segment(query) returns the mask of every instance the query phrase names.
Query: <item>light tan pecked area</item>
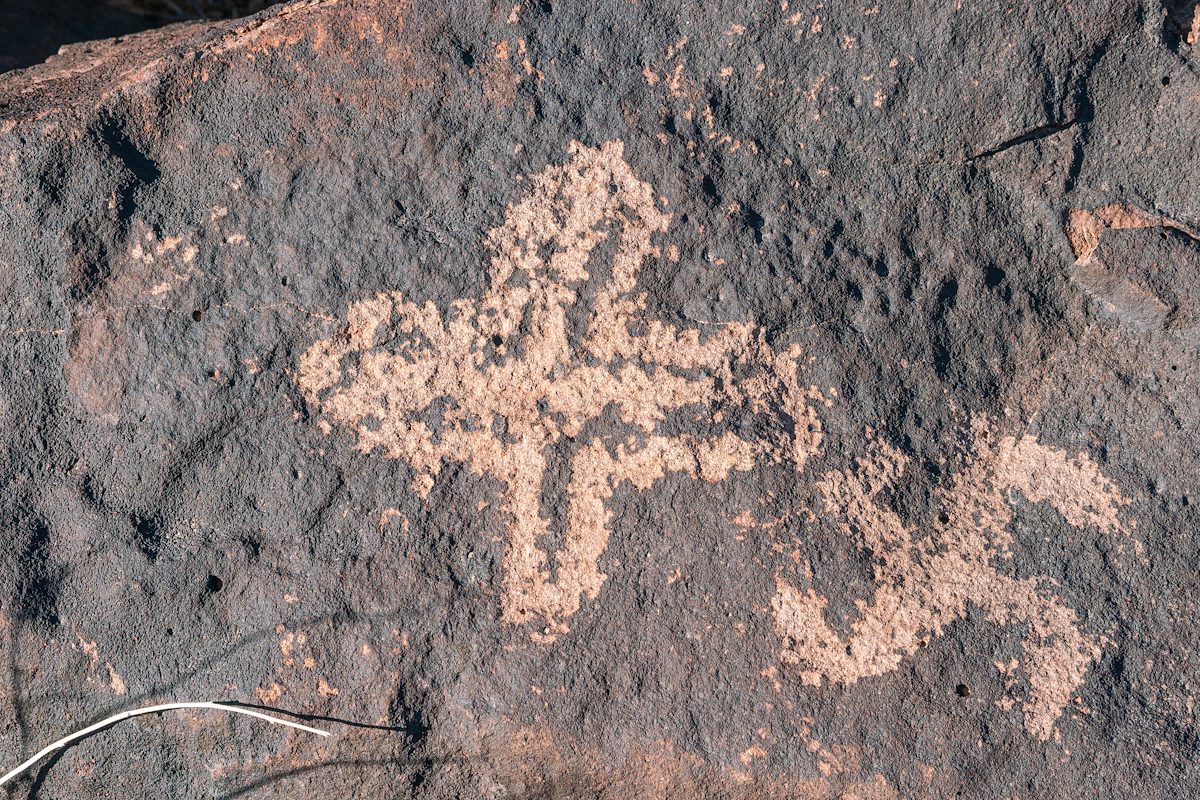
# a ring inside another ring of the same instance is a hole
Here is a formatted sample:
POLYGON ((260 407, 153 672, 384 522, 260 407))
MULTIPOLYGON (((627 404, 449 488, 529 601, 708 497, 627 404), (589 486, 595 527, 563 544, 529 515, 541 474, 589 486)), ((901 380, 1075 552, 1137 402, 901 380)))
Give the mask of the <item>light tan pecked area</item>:
POLYGON ((578 610, 582 597, 596 598, 605 577, 598 566, 611 530, 605 502, 625 481, 642 491, 672 472, 714 482, 751 469, 759 460, 791 459, 799 468, 821 442, 821 428, 807 402, 817 391, 799 385, 799 348, 773 353, 753 323, 731 323, 706 332, 641 318, 646 302, 637 291, 637 276, 646 258, 659 254, 651 236, 666 231, 671 216, 659 209, 651 186, 637 178, 625 161, 620 141, 597 148, 571 143, 569 161, 530 177, 525 195, 507 209, 503 225, 489 232, 491 287, 481 300, 460 299, 445 316, 430 303, 419 305, 392 291, 352 304, 345 333, 314 344, 301 359, 297 380, 308 397, 331 420, 354 429, 359 450, 405 460, 414 468, 414 489, 427 494, 445 461, 458 461, 504 485, 502 508, 509 514, 502 619, 516 625, 543 619, 547 625, 533 637, 548 642, 567 630, 565 620, 578 610), (662 433, 661 423, 676 410, 742 402, 760 411, 772 397, 796 421, 799 434, 751 441, 727 432, 710 439, 662 433), (539 496, 548 478, 547 448, 581 436, 571 459, 565 539, 553 578, 539 539, 550 530, 539 496), (579 301, 579 288, 592 277, 592 261, 601 242, 612 244, 607 279, 597 290, 585 336, 576 344, 568 338, 567 309, 579 301), (588 434, 585 426, 613 406, 627 428, 625 439, 609 442, 588 434), (432 404, 446 397, 450 402, 436 433, 424 419, 432 404), (750 378, 734 380, 734 363, 752 368, 750 378))
POLYGON ((1077 614, 1035 578, 1017 579, 998 569, 997 561, 1009 558, 1014 504, 1017 492, 1029 502, 1050 504, 1071 527, 1094 527, 1109 535, 1124 532, 1117 512, 1128 502, 1084 453, 1072 458, 1027 436, 992 439, 987 423, 978 419, 971 427, 972 451, 963 456, 958 475, 947 488, 937 491, 941 512, 930 530, 914 529, 881 502, 880 493, 896 484, 906 470, 907 457, 879 441, 854 470, 827 472, 817 484, 824 499, 825 512, 836 517, 843 532, 875 557, 875 593, 870 602, 859 601, 860 616, 844 638, 823 617, 827 599, 811 589, 801 591, 780 578, 773 606, 776 628, 785 643, 782 660, 802 665, 802 680, 816 686, 824 680, 845 684, 892 671, 947 626, 964 615, 968 601, 984 609, 991 623, 1025 626, 1024 650, 1029 692, 1023 706, 1026 730, 1043 741, 1052 737, 1055 722, 1100 653, 1100 641, 1082 630, 1077 614))

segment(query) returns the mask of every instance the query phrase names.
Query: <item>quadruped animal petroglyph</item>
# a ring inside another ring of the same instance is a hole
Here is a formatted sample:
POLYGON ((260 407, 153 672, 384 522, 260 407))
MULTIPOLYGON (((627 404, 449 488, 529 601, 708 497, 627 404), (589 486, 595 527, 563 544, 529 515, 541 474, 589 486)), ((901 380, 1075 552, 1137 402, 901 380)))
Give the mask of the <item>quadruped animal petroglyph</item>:
MULTIPOLYGON (((500 617, 510 625, 532 624, 532 638, 547 643, 564 634, 584 599, 596 600, 606 577, 600 566, 613 525, 607 502, 623 483, 644 491, 672 472, 715 483, 765 464, 790 464, 799 476, 821 451, 824 433, 817 410, 834 396, 804 382, 799 346, 771 347, 754 321, 734 322, 700 330, 649 319, 637 277, 647 259, 664 256, 654 238, 666 232, 671 218, 649 184, 639 179, 625 161, 623 144, 615 141, 595 148, 572 142, 568 160, 527 178, 524 192, 487 236, 489 285, 482 297, 458 299, 445 311, 390 290, 350 304, 344 330, 311 346, 301 357, 296 378, 307 399, 325 418, 352 430, 358 450, 408 462, 416 491, 426 496, 445 462, 459 462, 498 481, 506 526, 500 617), (566 506, 560 548, 549 554, 539 542, 552 528, 541 502, 543 487, 552 480, 565 480, 566 506), (768 420, 750 434, 721 420, 735 409, 768 420), (560 478, 548 469, 553 447, 569 451, 569 474, 560 478), (691 434, 685 421, 705 419, 691 434)), ((1037 581, 1008 578, 995 564, 1009 556, 1012 493, 1052 505, 1070 525, 1117 532, 1123 498, 1084 455, 1071 459, 1026 437, 991 440, 984 421, 972 427, 975 450, 963 456, 954 481, 938 494, 944 508, 933 531, 917 531, 879 500, 880 490, 903 477, 905 458, 881 444, 860 460, 858 470, 826 472, 815 484, 825 504, 812 512, 833 515, 848 536, 877 559, 875 596, 844 638, 825 620, 826 597, 781 575, 771 609, 783 660, 797 665, 802 682, 848 684, 890 671, 975 602, 999 625, 1024 624, 1024 652, 1030 690, 1023 706, 1027 730, 1044 740, 1099 652, 1099 641, 1082 631, 1077 615, 1037 581)))
POLYGON ((391 291, 351 305, 346 334, 316 344, 302 357, 298 380, 308 396, 330 418, 356 428, 359 448, 406 460, 415 469, 417 491, 427 492, 444 461, 459 461, 505 485, 501 504, 510 517, 504 564, 502 619, 514 625, 544 619, 539 638, 551 639, 567 630, 565 622, 579 607, 582 596, 595 599, 605 578, 598 565, 610 532, 605 502, 622 481, 644 490, 669 473, 684 473, 711 482, 753 467, 758 460, 790 458, 799 468, 821 440, 820 423, 807 402, 817 391, 798 384, 799 348, 773 353, 752 323, 731 323, 708 334, 640 318, 646 300, 637 294, 637 276, 646 257, 660 253, 651 238, 667 229, 670 215, 661 210, 650 186, 636 177, 623 158, 623 144, 612 141, 596 149, 572 143, 571 160, 532 177, 525 197, 508 208, 503 225, 490 232, 490 287, 481 300, 459 299, 444 318, 431 302, 420 306, 391 291), (660 425, 674 411, 690 408, 706 415, 713 406, 746 403, 763 412, 769 400, 779 403, 799 433, 752 441, 729 432, 709 437, 663 434, 660 425), (571 461, 564 546, 555 554, 555 577, 537 540, 549 530, 539 499, 547 474, 547 448, 566 438, 577 442, 571 461), (598 246, 610 238, 611 266, 597 294, 582 342, 569 341, 567 315, 594 267, 589 263, 598 246), (605 442, 587 426, 612 406, 626 427, 621 439, 605 442), (436 435, 425 417, 435 400, 449 398, 436 435), (755 369, 749 378, 733 380, 734 363, 755 369))

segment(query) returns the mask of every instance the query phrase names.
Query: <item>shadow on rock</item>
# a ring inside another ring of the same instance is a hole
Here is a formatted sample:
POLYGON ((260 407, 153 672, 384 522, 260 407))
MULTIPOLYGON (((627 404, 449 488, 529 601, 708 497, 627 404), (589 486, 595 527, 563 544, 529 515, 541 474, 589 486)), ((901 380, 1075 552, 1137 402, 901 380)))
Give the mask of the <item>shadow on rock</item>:
POLYGON ((231 18, 255 13, 275 4, 279 0, 98 0, 6 0, 0 4, 0 73, 34 66, 54 55, 64 46, 76 43, 123 36, 177 22, 231 18))

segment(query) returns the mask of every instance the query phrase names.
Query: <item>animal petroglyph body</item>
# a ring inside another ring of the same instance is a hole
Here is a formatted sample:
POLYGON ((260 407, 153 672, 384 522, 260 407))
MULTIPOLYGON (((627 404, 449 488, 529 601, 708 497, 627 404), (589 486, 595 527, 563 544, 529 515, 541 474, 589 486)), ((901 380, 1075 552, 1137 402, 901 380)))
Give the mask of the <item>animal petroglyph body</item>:
POLYGON ((572 143, 568 162, 531 177, 525 197, 507 209, 503 225, 489 232, 491 286, 480 300, 459 299, 444 317, 431 302, 420 306, 394 291, 352 304, 345 334, 313 345, 300 360, 299 381, 310 400, 332 419, 356 429, 358 449, 406 460, 416 472, 416 489, 426 493, 445 461, 457 461, 503 484, 502 508, 510 518, 504 562, 502 617, 508 623, 547 622, 538 638, 550 639, 566 630, 564 622, 579 608, 581 597, 596 598, 605 577, 598 565, 608 540, 610 519, 605 502, 624 481, 643 491, 671 472, 717 482, 762 460, 791 459, 799 469, 821 440, 820 423, 805 401, 816 392, 798 385, 798 348, 775 354, 752 323, 723 324, 705 333, 640 318, 646 301, 636 293, 638 273, 647 257, 659 255, 651 237, 666 230, 671 215, 660 210, 650 186, 636 177, 624 160, 620 141, 595 149, 572 143), (730 431, 708 436, 664 434, 660 428, 669 415, 688 408, 706 417, 715 408, 740 404, 760 412, 774 405, 794 420, 771 439, 744 439, 730 431), (563 547, 555 553, 554 576, 538 539, 550 530, 539 499, 547 476, 548 448, 573 440, 563 547), (594 271, 602 242, 608 254, 607 274, 596 292, 582 341, 571 342, 567 316, 594 271), (605 441, 588 426, 610 407, 615 409, 624 427, 620 439, 605 441), (436 433, 428 419, 438 403, 444 404, 436 433))

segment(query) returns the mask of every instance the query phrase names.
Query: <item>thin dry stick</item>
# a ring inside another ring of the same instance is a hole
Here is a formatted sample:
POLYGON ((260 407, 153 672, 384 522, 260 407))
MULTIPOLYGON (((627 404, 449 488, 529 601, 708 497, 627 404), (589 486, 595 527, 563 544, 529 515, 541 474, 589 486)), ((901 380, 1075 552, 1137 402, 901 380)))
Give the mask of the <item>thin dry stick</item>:
POLYGON ((290 727, 321 736, 330 736, 329 732, 238 706, 208 701, 202 702, 183 702, 154 705, 126 711, 109 717, 52 743, 0 778, 0 787, 30 768, 43 758, 77 740, 108 726, 132 717, 178 709, 191 708, 212 709, 251 716, 271 723, 290 727))

